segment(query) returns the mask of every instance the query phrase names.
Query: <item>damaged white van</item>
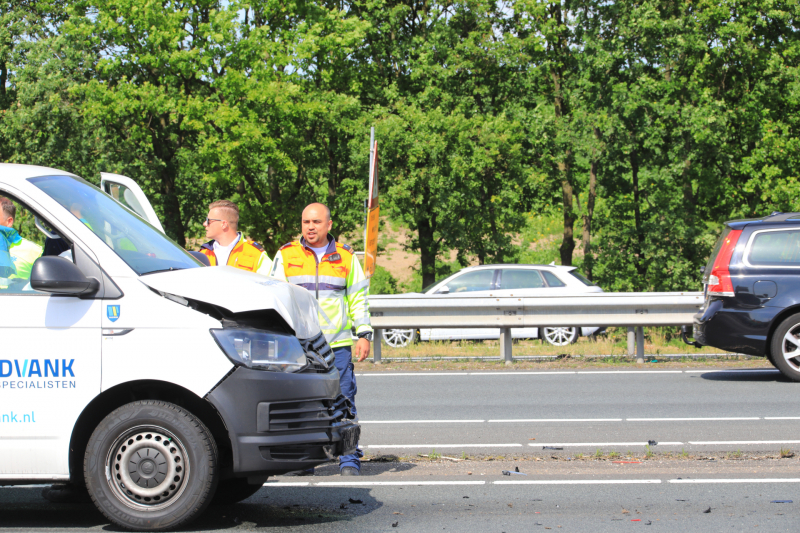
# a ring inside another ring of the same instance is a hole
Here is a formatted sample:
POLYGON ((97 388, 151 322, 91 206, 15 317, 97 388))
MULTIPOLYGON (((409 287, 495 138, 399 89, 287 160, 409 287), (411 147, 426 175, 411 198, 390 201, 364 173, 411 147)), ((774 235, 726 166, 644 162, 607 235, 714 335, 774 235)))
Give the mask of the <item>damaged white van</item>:
POLYGON ((308 291, 274 279, 226 267, 209 268, 112 197, 77 176, 50 168, 0 164, 0 193, 34 215, 36 228, 45 236, 42 256, 36 260, 29 274, 5 275, 0 284, 0 485, 67 482, 84 487, 107 519, 124 528, 151 531, 178 528, 197 516, 210 502, 235 502, 254 494, 269 476, 311 467, 355 450, 360 430, 347 399, 341 395, 332 352, 318 326, 316 302, 308 291))

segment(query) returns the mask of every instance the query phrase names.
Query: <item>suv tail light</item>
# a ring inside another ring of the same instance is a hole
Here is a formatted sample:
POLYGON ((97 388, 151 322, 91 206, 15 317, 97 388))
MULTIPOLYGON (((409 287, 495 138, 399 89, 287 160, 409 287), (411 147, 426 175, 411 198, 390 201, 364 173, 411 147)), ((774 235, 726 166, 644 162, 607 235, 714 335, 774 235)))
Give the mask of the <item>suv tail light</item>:
POLYGON ((708 294, 711 296, 735 296, 729 269, 731 257, 742 231, 743 230, 732 230, 724 238, 722 245, 717 255, 713 260, 713 264, 708 279, 708 294))

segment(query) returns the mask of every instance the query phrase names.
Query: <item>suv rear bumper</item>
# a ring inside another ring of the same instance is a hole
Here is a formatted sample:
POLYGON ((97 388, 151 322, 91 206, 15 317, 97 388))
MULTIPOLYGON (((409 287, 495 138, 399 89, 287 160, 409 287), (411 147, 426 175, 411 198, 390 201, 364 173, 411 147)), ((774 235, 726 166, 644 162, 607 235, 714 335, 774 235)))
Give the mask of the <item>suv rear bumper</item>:
POLYGON ((737 306, 733 299, 712 299, 704 310, 694 315, 693 326, 693 338, 702 345, 715 347, 723 350, 756 356, 766 356, 769 331, 773 319, 784 309, 777 307, 746 308, 737 306))
POLYGON ((309 468, 331 460, 337 456, 353 453, 361 430, 351 411, 351 404, 340 392, 338 371, 334 368, 326 373, 285 373, 254 370, 238 367, 205 398, 217 409, 227 427, 233 450, 233 471, 235 476, 252 476, 277 475, 291 471, 309 468))

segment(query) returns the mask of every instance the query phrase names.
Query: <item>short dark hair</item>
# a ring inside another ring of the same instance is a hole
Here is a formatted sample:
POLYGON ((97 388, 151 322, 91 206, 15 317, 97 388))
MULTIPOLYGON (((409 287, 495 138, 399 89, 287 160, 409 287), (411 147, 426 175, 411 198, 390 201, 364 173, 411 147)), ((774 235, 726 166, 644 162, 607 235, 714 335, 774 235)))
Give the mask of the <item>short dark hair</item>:
POLYGON ((5 197, 0 197, 0 205, 2 208, 3 213, 5 217, 9 217, 14 218, 16 217, 16 207, 13 202, 9 199, 5 197))

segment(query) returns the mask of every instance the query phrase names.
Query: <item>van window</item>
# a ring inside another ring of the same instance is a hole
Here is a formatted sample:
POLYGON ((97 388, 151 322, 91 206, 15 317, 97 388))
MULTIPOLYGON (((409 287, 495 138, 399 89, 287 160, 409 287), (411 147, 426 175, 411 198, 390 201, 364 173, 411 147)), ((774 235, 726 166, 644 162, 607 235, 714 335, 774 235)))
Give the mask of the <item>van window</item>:
POLYGON ((800 266, 800 229, 789 231, 769 231, 756 234, 752 244, 748 258, 749 264, 760 266, 800 266))
MULTIPOLYGON (((53 239, 47 238, 36 226, 37 215, 12 196, 0 190, 0 252, 0 294, 47 294, 32 289, 29 283, 33 266, 37 259, 43 255, 58 255, 65 251, 71 254, 71 245, 61 238, 53 239)), ((54 236, 59 237, 47 223, 40 219, 39 224, 54 236)), ((71 255, 67 258, 72 260, 71 255)))
POLYGON ((168 237, 121 205, 98 188, 82 179, 69 176, 47 176, 28 179, 30 182, 47 194, 68 210, 102 240, 139 275, 163 271, 198 267, 203 266, 187 252, 168 237))

